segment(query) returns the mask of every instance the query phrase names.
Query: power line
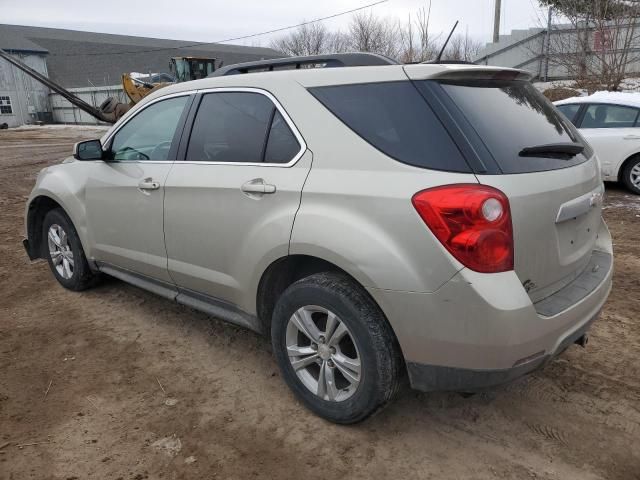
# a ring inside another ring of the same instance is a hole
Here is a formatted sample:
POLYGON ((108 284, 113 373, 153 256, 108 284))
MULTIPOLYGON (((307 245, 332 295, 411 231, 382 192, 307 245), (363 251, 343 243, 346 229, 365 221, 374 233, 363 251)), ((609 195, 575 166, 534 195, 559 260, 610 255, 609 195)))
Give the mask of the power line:
POLYGON ((211 45, 252 38, 260 36, 279 32, 319 22, 338 17, 376 6, 391 0, 380 0, 373 3, 327 16, 294 25, 288 26, 248 35, 230 38, 218 41, 208 42, 201 42, 171 47, 160 47, 151 49, 119 52, 96 52, 82 53, 60 54, 51 54, 51 56, 65 57, 80 56, 122 55, 127 54, 133 54, 154 52, 158 51, 177 50, 187 48, 211 45))

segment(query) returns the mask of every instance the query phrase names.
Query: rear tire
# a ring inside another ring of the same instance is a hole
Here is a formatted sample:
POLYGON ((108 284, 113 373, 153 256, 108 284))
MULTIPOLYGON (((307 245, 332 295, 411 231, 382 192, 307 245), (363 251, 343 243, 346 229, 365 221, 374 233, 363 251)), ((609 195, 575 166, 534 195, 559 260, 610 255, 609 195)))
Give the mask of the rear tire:
POLYGON ((633 193, 640 195, 640 156, 635 156, 630 160, 626 163, 622 171, 622 181, 626 188, 633 193))
POLYGON ((345 275, 337 273, 318 273, 300 280, 289 286, 277 301, 272 320, 272 346, 283 378, 299 400, 314 413, 332 422, 343 424, 350 424, 362 421, 391 401, 398 392, 404 369, 397 341, 384 315, 362 287, 345 275))
POLYGON ((78 235, 71 221, 62 209, 57 208, 48 212, 43 220, 42 241, 43 255, 47 260, 54 276, 61 285, 69 290, 82 291, 94 285, 98 279, 98 275, 92 272, 89 266, 78 235))

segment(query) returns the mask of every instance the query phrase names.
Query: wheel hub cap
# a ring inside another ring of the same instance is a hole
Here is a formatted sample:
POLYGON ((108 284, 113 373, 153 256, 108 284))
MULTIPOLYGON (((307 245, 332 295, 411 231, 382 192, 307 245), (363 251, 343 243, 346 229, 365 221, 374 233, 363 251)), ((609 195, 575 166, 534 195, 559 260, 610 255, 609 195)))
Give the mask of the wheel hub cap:
POLYGON ((306 306, 297 310, 289 320, 286 332, 286 342, 289 360, 299 380, 313 393, 324 400, 336 402, 343 401, 349 398, 356 392, 362 377, 360 356, 354 338, 344 322, 332 312, 320 306, 306 306))
POLYGON ((331 358, 331 352, 330 348, 326 345, 319 345, 318 350, 318 355, 319 353, 321 359, 323 360, 327 360, 331 358))

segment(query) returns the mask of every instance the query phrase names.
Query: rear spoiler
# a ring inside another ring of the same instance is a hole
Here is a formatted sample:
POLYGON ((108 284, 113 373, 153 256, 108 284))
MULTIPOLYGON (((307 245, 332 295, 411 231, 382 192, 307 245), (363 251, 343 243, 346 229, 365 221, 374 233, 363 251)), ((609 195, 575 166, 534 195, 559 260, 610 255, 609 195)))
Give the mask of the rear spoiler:
POLYGON ((527 71, 517 69, 497 67, 491 67, 463 64, 418 64, 416 65, 405 65, 405 71, 410 78, 415 80, 426 79, 457 81, 474 80, 518 80, 529 81, 533 79, 533 74, 527 71))

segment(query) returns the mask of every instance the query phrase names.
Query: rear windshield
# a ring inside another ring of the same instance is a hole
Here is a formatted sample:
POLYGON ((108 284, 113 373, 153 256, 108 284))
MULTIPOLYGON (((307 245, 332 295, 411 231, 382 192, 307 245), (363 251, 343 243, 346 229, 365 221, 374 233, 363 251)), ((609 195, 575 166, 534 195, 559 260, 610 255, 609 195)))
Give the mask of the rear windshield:
POLYGON ((442 89, 453 103, 453 109, 457 108, 467 122, 465 127, 475 131, 490 153, 502 173, 510 174, 552 170, 569 167, 584 162, 593 154, 573 125, 561 116, 552 105, 531 83, 524 81, 512 81, 482 80, 484 81, 440 82, 442 89), (519 154, 526 148, 560 143, 580 143, 586 147, 583 153, 570 157, 566 155, 542 154, 538 156, 519 154))
POLYGON ((379 150, 400 162, 424 168, 457 172, 470 172, 470 168, 454 142, 441 122, 425 101, 420 93, 410 81, 374 83, 310 88, 310 92, 327 108, 345 124, 361 137, 379 150))

